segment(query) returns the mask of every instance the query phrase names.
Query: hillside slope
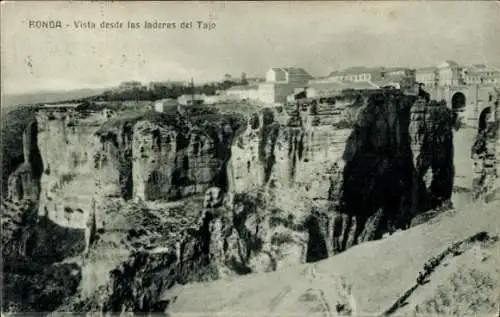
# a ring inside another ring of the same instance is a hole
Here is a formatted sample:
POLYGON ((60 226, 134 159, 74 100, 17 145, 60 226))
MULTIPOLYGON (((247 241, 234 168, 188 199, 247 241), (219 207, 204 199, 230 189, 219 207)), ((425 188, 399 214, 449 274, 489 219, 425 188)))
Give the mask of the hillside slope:
POLYGON ((331 258, 311 264, 300 265, 281 271, 213 282, 187 285, 166 292, 163 298, 172 302, 169 308, 171 316, 186 316, 194 313, 198 316, 234 316, 243 314, 247 316, 332 316, 342 315, 363 316, 426 316, 438 314, 445 316, 498 316, 498 296, 500 288, 500 243, 497 238, 500 226, 500 202, 496 201, 486 205, 478 203, 444 213, 431 221, 403 232, 398 232, 382 240, 363 243, 331 258), (437 257, 435 267, 422 285, 416 283, 417 274, 431 257, 437 257))

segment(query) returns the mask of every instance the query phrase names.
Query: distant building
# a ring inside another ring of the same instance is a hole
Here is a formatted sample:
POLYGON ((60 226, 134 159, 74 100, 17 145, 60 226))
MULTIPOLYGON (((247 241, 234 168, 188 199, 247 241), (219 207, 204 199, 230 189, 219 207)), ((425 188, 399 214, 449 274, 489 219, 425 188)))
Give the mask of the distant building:
POLYGON ((271 104, 284 103, 289 95, 293 93, 295 88, 303 88, 308 84, 301 84, 279 83, 274 83, 267 82, 259 84, 259 91, 258 89, 259 96, 259 100, 264 103, 271 104))
POLYGON ((313 78, 311 75, 302 68, 289 67, 287 68, 271 68, 266 74, 266 83, 288 83, 293 84, 298 83, 302 84, 306 83, 313 78))
POLYGON ((381 87, 374 83, 369 81, 357 82, 347 82, 331 81, 329 82, 313 82, 308 85, 306 92, 307 98, 314 98, 335 96, 344 90, 352 89, 355 90, 373 90, 378 89, 381 87))
POLYGON ((363 67, 353 67, 340 71, 331 72, 328 80, 342 82, 367 83, 376 85, 381 87, 390 85, 399 88, 408 88, 413 86, 416 80, 415 75, 415 70, 401 67, 393 68, 377 67, 373 68, 363 67))
POLYGON ((481 85, 500 85, 500 70, 493 67, 489 67, 485 65, 473 65, 463 68, 462 74, 465 84, 470 85, 476 84, 481 85))
POLYGON ((308 84, 323 83, 330 83, 335 81, 337 80, 333 80, 328 76, 322 76, 324 77, 319 77, 311 79, 308 82, 308 84))
POLYGON ((448 60, 444 62, 437 67, 438 71, 438 87, 456 87, 461 85, 464 83, 462 79, 462 72, 460 66, 456 62, 448 60))
POLYGON ((380 82, 374 81, 381 86, 391 85, 401 89, 409 89, 415 86, 416 80, 416 72, 414 69, 404 68, 388 68, 384 70, 383 78, 380 82))
POLYGON ((267 71, 266 76, 266 81, 258 84, 258 99, 263 102, 271 104, 284 103, 289 95, 293 93, 294 89, 306 87, 309 80, 313 78, 308 72, 301 68, 289 67, 285 68, 272 68, 267 71))
POLYGON ((416 69, 416 75, 415 75, 417 83, 421 83, 427 88, 433 88, 437 87, 439 79, 438 72, 438 68, 436 67, 424 67, 426 68, 422 68, 416 69))
POLYGON ((342 83, 337 81, 324 81, 320 82, 316 81, 311 81, 308 86, 306 90, 306 94, 308 98, 326 97, 338 94, 347 86, 342 83))
POLYGON ((258 99, 259 95, 258 90, 258 85, 254 84, 252 85, 247 85, 233 86, 226 90, 225 95, 231 98, 232 97, 236 99, 243 100, 253 100, 258 99))
POLYGON ((435 67, 431 67, 421 68, 416 70, 416 81, 423 84, 427 88, 461 87, 467 85, 500 85, 500 70, 494 67, 490 67, 485 65, 472 65, 463 67, 453 61, 448 60, 435 67))
POLYGON ((359 67, 351 67, 344 70, 332 72, 329 77, 332 80, 340 81, 361 82, 365 82, 372 81, 372 82, 380 80, 384 77, 384 68, 380 67, 375 68, 359 67))
POLYGON ((175 112, 177 108, 177 102, 175 99, 167 98, 168 99, 163 99, 155 101, 154 106, 154 110, 157 112, 163 112, 161 113, 170 112, 175 112))
POLYGON ((205 100, 206 96, 204 95, 197 94, 193 95, 185 94, 186 95, 181 95, 177 100, 178 104, 182 106, 191 105, 200 105, 205 103, 205 100))

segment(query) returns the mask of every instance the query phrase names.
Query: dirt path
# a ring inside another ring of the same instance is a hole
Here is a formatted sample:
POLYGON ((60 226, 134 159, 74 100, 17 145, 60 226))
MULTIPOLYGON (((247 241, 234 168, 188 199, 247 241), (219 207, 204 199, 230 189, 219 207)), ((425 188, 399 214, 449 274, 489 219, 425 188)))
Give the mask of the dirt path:
MULTIPOLYGON (((436 272, 446 267, 448 262, 454 258, 460 256, 473 247, 478 244, 484 244, 490 242, 496 242, 499 237, 491 237, 485 232, 479 232, 466 239, 454 243, 437 255, 431 258, 425 263, 422 272, 422 278, 419 282, 418 278, 416 282, 410 287, 386 310, 380 315, 382 317, 391 316, 396 314, 401 315, 401 308, 407 308, 413 297, 422 297, 419 293, 423 294, 428 289, 434 289, 437 283, 431 283, 436 272)), ((421 303, 421 299, 416 301, 421 303)))

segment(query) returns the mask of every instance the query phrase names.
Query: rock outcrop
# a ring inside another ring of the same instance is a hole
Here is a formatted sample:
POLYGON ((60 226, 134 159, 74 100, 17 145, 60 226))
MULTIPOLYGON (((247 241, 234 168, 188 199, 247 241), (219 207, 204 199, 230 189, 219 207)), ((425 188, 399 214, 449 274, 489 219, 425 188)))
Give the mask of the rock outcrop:
MULTIPOLYGON (((212 113, 199 113, 184 117, 149 113, 125 117, 109 118, 108 112, 61 108, 42 110, 37 113, 37 120, 28 124, 23 135, 24 161, 9 178, 7 200, 2 209, 2 219, 11 218, 5 225, 11 225, 2 237, 9 262, 21 257, 25 260, 45 265, 86 252, 91 254, 96 245, 110 245, 105 241, 132 229, 133 223, 128 220, 126 210, 121 212, 129 201, 166 202, 198 195, 203 197, 205 190, 214 186, 227 192, 226 163, 230 154, 231 139, 239 127, 239 117, 234 115, 220 115, 212 113), (16 207, 31 202, 28 214, 16 207)), ((129 252, 131 248, 125 244, 112 242, 124 252, 129 252)), ((40 267, 37 271, 42 274, 44 267, 40 267)), ((197 228, 202 225, 190 221, 197 228)), ((201 204, 194 209, 203 210, 201 204)), ((83 273, 88 271, 80 264, 83 273)), ((148 243, 140 246, 151 247, 148 243)))
POLYGON ((498 119, 492 118, 489 120, 484 119, 484 125, 479 128, 475 141, 471 148, 471 156, 474 161, 473 171, 474 173, 473 185, 474 197, 476 199, 484 198, 490 200, 496 195, 499 187, 498 184, 498 159, 500 155, 499 151, 500 147, 498 138, 500 125, 498 119))
POLYGON ((418 179, 424 179, 429 171, 431 175, 427 181, 428 191, 431 196, 430 208, 434 208, 446 201, 450 200, 452 192, 454 173, 453 160, 454 156, 453 141, 453 115, 451 110, 444 103, 433 101, 427 103, 420 98, 413 106, 411 112, 410 135, 414 166, 415 166, 418 179))
POLYGON ((387 91, 372 93, 365 97, 365 104, 358 112, 354 127, 347 141, 341 162, 337 162, 332 170, 329 194, 330 204, 317 209, 311 216, 314 220, 310 222, 313 227, 318 227, 322 239, 316 238, 316 245, 323 243, 325 247, 316 255, 320 258, 340 252, 358 243, 381 238, 385 233, 407 228, 413 217, 431 208, 435 208, 451 198, 453 179, 453 119, 451 113, 443 104, 394 92, 387 91), (430 168, 433 174, 428 186, 425 182, 426 173, 430 168))

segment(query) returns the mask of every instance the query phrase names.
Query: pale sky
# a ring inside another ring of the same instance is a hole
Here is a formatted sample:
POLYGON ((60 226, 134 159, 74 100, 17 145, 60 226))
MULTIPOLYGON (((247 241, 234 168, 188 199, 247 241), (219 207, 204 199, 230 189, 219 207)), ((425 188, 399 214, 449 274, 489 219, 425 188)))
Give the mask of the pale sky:
POLYGON ((460 64, 483 63, 500 67, 500 3, 496 1, 474 2, 396 2, 298 2, 244 3, 202 2, 198 3, 104 2, 42 2, 2 2, 2 84, 5 94, 40 90, 73 89, 116 85, 122 81, 135 80, 146 82, 160 80, 187 80, 192 76, 197 81, 220 80, 226 72, 238 77, 244 71, 250 76, 263 76, 270 67, 302 67, 315 76, 323 76, 334 70, 354 66, 406 66, 411 67, 434 66, 445 60, 454 60, 460 64), (216 22, 216 30, 181 30, 178 24, 184 20, 202 20, 216 22), (141 29, 101 30, 98 23, 105 21, 136 21, 141 23, 141 29), (69 26, 62 29, 28 29, 28 20, 60 20, 69 26), (146 30, 143 25, 145 21, 177 22, 177 28, 173 30, 146 30), (76 30, 72 21, 89 20, 96 22, 97 28, 93 30, 76 30))

